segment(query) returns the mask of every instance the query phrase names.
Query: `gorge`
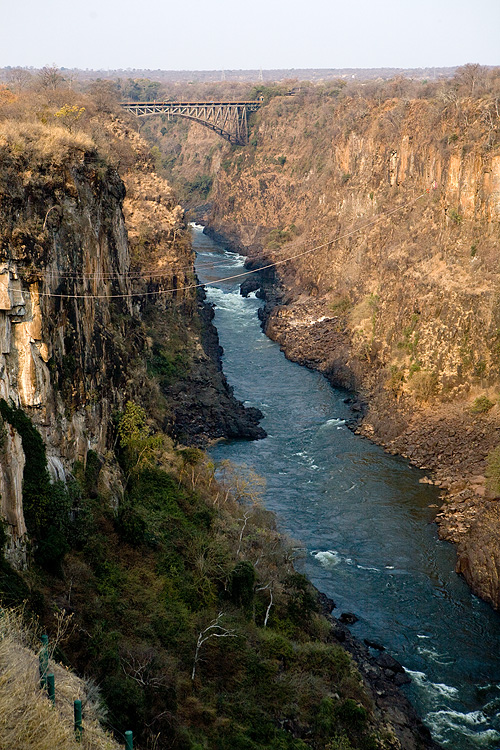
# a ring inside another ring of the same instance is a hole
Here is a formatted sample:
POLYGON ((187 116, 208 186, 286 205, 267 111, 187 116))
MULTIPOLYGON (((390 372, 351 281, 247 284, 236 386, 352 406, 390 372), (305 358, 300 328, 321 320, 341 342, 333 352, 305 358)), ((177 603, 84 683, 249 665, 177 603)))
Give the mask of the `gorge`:
POLYGON ((498 241, 498 124, 494 90, 469 98, 458 83, 452 92, 350 91, 337 82, 285 96, 282 88, 255 92, 265 103, 251 122, 248 146, 233 148, 193 124, 150 120, 139 128, 111 100, 63 91, 29 102, 7 93, 0 106, 2 286, 2 441, 0 489, 7 528, 1 582, 2 606, 27 605, 51 632, 54 609, 74 619, 75 627, 60 653, 67 663, 98 680, 117 735, 132 725, 142 748, 161 736, 160 746, 182 748, 430 748, 436 746, 396 687, 406 681, 396 656, 414 677, 408 693, 437 740, 450 748, 498 745, 496 659, 497 613, 475 598, 453 571, 453 548, 434 537, 439 485, 447 493, 439 517, 441 536, 458 544, 458 568, 478 595, 498 606, 495 461, 498 430, 498 329, 496 249, 498 241), (170 177, 208 233, 246 255, 248 267, 274 266, 255 275, 265 303, 240 296, 237 284, 214 292, 212 281, 227 267, 241 273, 243 260, 197 236, 198 276, 210 285, 207 305, 193 272, 194 254, 184 212, 161 173, 170 177), (365 649, 329 612, 334 604, 316 593, 302 573, 339 606, 360 618, 351 629, 370 646, 365 649), (214 301, 216 318, 226 305, 232 330, 221 373, 219 342, 212 321, 214 301), (246 311, 258 309, 268 334, 304 370, 285 362, 246 311), (305 555, 279 534, 271 510, 305 555), (425 468, 420 474, 372 443, 425 468), (223 460, 229 457, 252 467, 238 472, 223 460), (215 627, 222 637, 204 645, 203 635, 215 627), (261 502, 262 482, 255 472, 269 483, 264 507, 261 502), (70 112, 85 113, 75 128, 70 112))

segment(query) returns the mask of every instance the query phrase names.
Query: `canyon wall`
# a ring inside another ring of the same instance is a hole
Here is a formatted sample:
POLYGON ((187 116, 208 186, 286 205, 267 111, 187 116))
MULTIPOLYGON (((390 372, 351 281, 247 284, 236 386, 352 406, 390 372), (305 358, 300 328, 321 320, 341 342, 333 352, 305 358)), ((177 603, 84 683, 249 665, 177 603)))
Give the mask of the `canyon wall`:
POLYGON ((23 486, 26 465, 30 460, 26 435, 20 434, 15 415, 27 414, 41 436, 52 482, 69 478, 78 464, 85 467, 89 450, 100 456, 102 490, 115 505, 122 494, 124 481, 114 457, 115 439, 114 416, 122 411, 127 401, 137 402, 146 410, 152 430, 163 430, 188 444, 202 444, 210 438, 223 436, 256 437, 263 433, 257 425, 260 414, 246 411, 233 395, 220 371, 218 344, 211 329, 210 315, 196 289, 189 229, 169 185, 154 173, 148 146, 127 123, 109 115, 92 124, 100 138, 65 127, 13 117, 0 124, 0 398, 5 405, 1 422, 0 483, 1 510, 9 531, 8 559, 19 568, 26 560, 26 529, 23 486), (127 165, 120 176, 116 166, 119 159, 127 165))
POLYGON ((249 255, 253 265, 275 263, 279 292, 266 312, 268 334, 280 342, 288 357, 324 372, 333 384, 356 390, 364 404, 364 416, 358 431, 432 472, 433 481, 443 487, 445 503, 438 517, 441 536, 458 544, 458 570, 464 574, 474 590, 495 606, 500 606, 499 562, 500 539, 496 519, 499 485, 490 456, 499 442, 500 312, 498 257, 500 206, 500 167, 498 101, 494 96, 472 99, 449 94, 424 98, 349 96, 308 91, 293 97, 275 97, 255 115, 248 148, 227 150, 215 174, 209 230, 249 255))

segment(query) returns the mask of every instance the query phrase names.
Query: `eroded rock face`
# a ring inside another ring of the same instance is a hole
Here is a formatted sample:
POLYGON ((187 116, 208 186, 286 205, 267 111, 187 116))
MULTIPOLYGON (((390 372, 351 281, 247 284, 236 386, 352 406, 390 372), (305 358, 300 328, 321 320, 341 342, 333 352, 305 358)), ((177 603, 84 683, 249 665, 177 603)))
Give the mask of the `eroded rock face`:
MULTIPOLYGON (((130 314, 130 300, 125 297, 117 303, 110 298, 113 292, 126 295, 129 289, 126 273, 130 263, 127 238, 121 207, 124 191, 122 181, 112 169, 100 177, 82 154, 77 158, 68 153, 62 164, 41 165, 35 161, 28 176, 22 169, 23 164, 3 144, 3 156, 18 168, 10 177, 8 185, 1 185, 0 217, 2 229, 0 243, 0 397, 28 414, 42 435, 57 479, 78 459, 84 462, 89 446, 104 452, 109 443, 108 428, 111 407, 122 402, 123 374, 118 366, 120 353, 113 340, 116 327, 112 319, 116 308, 130 314), (100 392, 104 398, 94 398, 100 392)), ((22 476, 25 458, 19 436, 10 425, 5 424, 7 446, 0 459, 2 509, 11 530, 13 550, 26 533, 22 511, 22 476)))
POLYGON ((458 559, 457 564, 457 572, 461 573, 472 587, 480 593, 482 597, 496 608, 500 610, 500 549, 499 538, 500 518, 500 503, 498 499, 487 503, 481 503, 467 532, 457 546, 458 559))
POLYGON ((22 499, 22 484, 25 459, 21 438, 15 429, 10 425, 4 423, 1 439, 0 482, 1 514, 7 523, 12 541, 12 554, 26 533, 26 527, 24 519, 22 499))

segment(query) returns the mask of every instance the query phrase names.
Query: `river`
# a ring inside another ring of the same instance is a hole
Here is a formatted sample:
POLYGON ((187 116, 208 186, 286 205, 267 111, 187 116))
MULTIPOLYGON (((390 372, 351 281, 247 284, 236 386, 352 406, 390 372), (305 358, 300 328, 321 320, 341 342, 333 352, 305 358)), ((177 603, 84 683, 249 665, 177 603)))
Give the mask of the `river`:
POLYGON ((237 397, 250 406, 256 406, 265 414, 262 424, 269 437, 258 441, 220 442, 209 451, 216 462, 227 458, 236 464, 251 467, 266 480, 265 505, 276 514, 280 530, 289 535, 301 550, 295 566, 336 603, 335 616, 345 611, 354 612, 359 619, 350 629, 354 636, 383 644, 389 653, 401 662, 413 680, 405 691, 435 738, 443 747, 463 750, 500 748, 500 616, 472 594, 463 580, 454 573, 455 551, 450 544, 439 540, 433 520, 439 500, 435 487, 419 483, 423 473, 348 430, 344 420, 350 416, 345 392, 332 388, 323 376, 286 360, 278 345, 263 335, 257 315, 260 300, 239 295, 239 279, 215 283, 216 279, 243 272, 243 258, 214 243, 195 225, 192 231, 199 279, 207 285, 207 299, 216 305, 215 322, 224 351, 223 369, 237 397))

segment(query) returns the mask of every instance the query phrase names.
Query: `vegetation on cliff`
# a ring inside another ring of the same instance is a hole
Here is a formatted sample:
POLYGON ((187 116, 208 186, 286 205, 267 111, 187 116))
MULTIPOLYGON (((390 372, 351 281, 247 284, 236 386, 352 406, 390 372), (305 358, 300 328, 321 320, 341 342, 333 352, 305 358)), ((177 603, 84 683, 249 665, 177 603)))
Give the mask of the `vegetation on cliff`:
MULTIPOLYGON (((392 747, 390 737, 379 731, 370 696, 349 656, 337 643, 329 623, 320 615, 316 595, 307 581, 293 570, 293 554, 275 529, 272 516, 259 505, 259 480, 250 472, 236 474, 230 466, 216 479, 213 466, 198 449, 174 449, 164 436, 150 434, 142 408, 130 403, 117 422, 120 460, 128 488, 116 512, 96 490, 101 466, 97 456, 89 454, 86 468, 75 467, 72 518, 57 571, 49 561, 36 557, 26 581, 34 605, 49 633, 54 633, 54 612, 71 620, 68 635, 55 654, 98 682, 108 710, 108 724, 119 733, 132 728, 140 743, 183 748, 352 748, 392 747), (76 522, 79 534, 72 533, 76 522)), ((16 594, 11 588, 11 575, 0 575, 2 597, 15 604, 16 594)), ((56 504, 47 507, 48 523, 61 520, 56 504)), ((25 600, 24 587, 16 595, 25 600)))

